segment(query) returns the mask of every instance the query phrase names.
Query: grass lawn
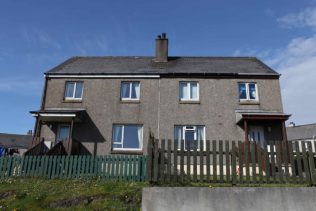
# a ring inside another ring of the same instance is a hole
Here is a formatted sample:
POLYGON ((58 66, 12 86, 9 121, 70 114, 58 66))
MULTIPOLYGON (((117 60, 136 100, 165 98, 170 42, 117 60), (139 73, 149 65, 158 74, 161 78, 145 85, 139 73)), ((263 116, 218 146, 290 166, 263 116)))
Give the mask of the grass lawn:
MULTIPOLYGON (((142 189, 144 187, 150 187, 149 183, 131 182, 113 182, 101 180, 65 180, 57 179, 53 180, 35 179, 28 178, 26 179, 12 179, 0 180, 0 210, 75 210, 140 210, 141 205, 142 189)), ((179 187, 179 186, 204 187, 232 187, 231 184, 190 183, 189 183, 184 184, 166 184, 162 185, 156 184, 156 186, 179 187)), ((297 187, 308 186, 303 184, 249 184, 251 185, 241 184, 234 187, 297 187)))
POLYGON ((139 183, 113 182, 97 180, 62 180, 24 179, 9 179, 0 181, 0 210, 51 210, 140 210, 141 204, 141 198, 142 188, 148 186, 148 183, 139 183))

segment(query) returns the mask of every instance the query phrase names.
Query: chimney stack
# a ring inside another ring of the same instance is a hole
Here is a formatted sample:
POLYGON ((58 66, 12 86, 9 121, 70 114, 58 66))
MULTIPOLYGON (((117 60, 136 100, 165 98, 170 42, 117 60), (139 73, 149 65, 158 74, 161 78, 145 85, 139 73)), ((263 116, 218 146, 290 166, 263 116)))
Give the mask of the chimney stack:
POLYGON ((294 122, 290 122, 289 125, 289 127, 295 127, 295 123, 294 122))
POLYGON ((166 36, 166 33, 162 33, 162 35, 158 35, 156 39, 156 55, 155 62, 167 62, 168 60, 168 40, 166 36))

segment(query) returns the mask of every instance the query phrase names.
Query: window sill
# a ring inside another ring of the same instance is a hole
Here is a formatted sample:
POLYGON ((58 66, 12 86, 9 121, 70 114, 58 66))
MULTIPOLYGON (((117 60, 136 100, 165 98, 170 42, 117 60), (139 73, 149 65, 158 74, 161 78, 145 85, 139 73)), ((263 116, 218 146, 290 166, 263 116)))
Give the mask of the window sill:
POLYGON ((144 152, 140 149, 141 150, 123 150, 125 149, 119 150, 115 150, 117 149, 113 150, 112 148, 111 154, 129 154, 138 155, 142 155, 143 153, 144 152))
POLYGON ((260 102, 258 101, 244 100, 246 101, 239 101, 239 104, 242 105, 260 105, 260 102))
POLYGON ((63 103, 82 103, 82 99, 65 99, 64 98, 63 103))
POLYGON ((182 104, 200 104, 200 101, 198 100, 195 101, 191 100, 193 101, 187 100, 180 100, 179 103, 182 104))
POLYGON ((139 104, 140 102, 140 100, 120 100, 120 103, 126 104, 124 103, 129 104, 139 104))

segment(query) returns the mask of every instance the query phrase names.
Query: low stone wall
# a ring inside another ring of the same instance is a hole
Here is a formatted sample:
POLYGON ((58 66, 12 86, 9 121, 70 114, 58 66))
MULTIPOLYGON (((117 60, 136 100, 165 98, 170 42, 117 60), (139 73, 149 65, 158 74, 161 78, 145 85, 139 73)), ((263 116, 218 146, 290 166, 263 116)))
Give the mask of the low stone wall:
POLYGON ((284 210, 288 211, 309 210, 316 210, 316 188, 313 187, 287 188, 282 187, 278 188, 260 187, 256 188, 236 187, 219 188, 197 187, 154 187, 150 188, 144 188, 142 196, 142 211, 162 211, 166 210, 177 211, 179 210, 184 211, 188 210, 199 211, 203 210, 218 211, 232 211, 236 210, 240 211, 257 210, 280 211, 284 210))

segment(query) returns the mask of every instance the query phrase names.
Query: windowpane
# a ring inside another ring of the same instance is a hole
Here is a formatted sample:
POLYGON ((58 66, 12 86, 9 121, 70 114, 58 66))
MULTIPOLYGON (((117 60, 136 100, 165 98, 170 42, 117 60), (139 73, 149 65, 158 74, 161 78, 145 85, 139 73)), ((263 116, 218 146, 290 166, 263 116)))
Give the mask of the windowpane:
POLYGON ((83 84, 82 82, 78 82, 76 83, 75 98, 82 98, 83 84))
POLYGON ((239 98, 242 99, 247 99, 246 88, 246 84, 244 83, 240 83, 239 86, 239 98))
POLYGON ((69 126, 60 126, 58 131, 57 140, 58 141, 65 140, 69 138, 69 130, 70 130, 69 126))
POLYGON ((189 99, 189 96, 188 83, 182 82, 180 84, 180 99, 185 100, 189 99))
POLYGON ((130 96, 129 97, 130 93, 130 83, 122 83, 121 92, 121 97, 124 98, 129 98, 130 96))
POLYGON ((125 125, 124 130, 124 148, 139 148, 140 146, 140 138, 138 134, 138 126, 125 125))
MULTIPOLYGON (((195 148, 199 149, 200 147, 200 140, 205 140, 204 133, 204 126, 195 126, 189 125, 191 126, 175 126, 174 131, 174 137, 176 141, 180 141, 178 143, 178 149, 181 149, 181 144, 180 140, 184 140, 185 148, 183 149, 188 150, 192 150, 195 148)), ((202 147, 203 149, 203 144, 202 147)))
POLYGON ((122 132, 123 126, 119 125, 115 125, 113 128, 113 136, 112 138, 114 142, 121 142, 122 140, 122 132))
POLYGON ((256 85, 254 83, 250 83, 252 84, 249 84, 249 93, 250 99, 256 99, 257 94, 256 93, 256 85))
POLYGON ((191 99, 197 99, 198 97, 198 92, 197 83, 195 82, 191 82, 191 99))
POLYGON ((73 98, 74 88, 74 83, 72 82, 68 82, 67 81, 66 86, 65 98, 73 98))
POLYGON ((139 99, 140 91, 140 84, 137 82, 133 82, 132 85, 132 94, 131 98, 134 99, 139 99))
POLYGON ((186 150, 194 149, 195 143, 196 142, 195 137, 195 130, 186 130, 185 133, 185 146, 186 150))
POLYGON ((142 146, 142 126, 136 125, 115 125, 113 126, 112 143, 113 141, 112 146, 115 150, 115 148, 130 149, 140 149, 142 146))

